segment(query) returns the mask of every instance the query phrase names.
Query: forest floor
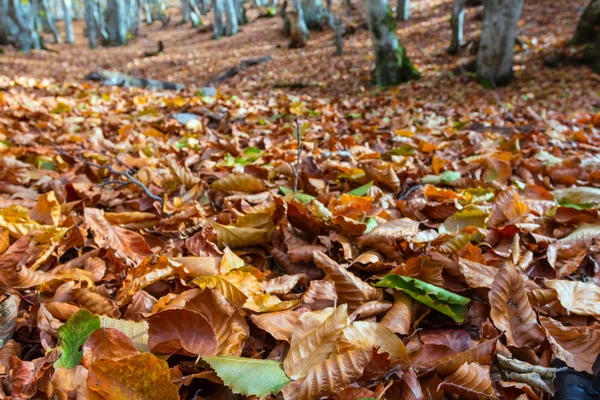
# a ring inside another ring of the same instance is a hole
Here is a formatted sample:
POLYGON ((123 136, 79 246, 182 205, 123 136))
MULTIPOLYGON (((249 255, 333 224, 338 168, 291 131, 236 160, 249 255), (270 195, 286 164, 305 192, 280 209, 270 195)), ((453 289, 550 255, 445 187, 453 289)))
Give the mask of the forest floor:
MULTIPOLYGON (((519 28, 514 81, 504 89, 484 90, 461 67, 472 55, 448 56, 450 1, 414 1, 412 19, 398 26, 398 36, 423 77, 386 90, 368 85, 373 59, 369 32, 361 28, 346 38, 344 56, 335 56, 331 31, 312 33, 306 49, 288 50, 280 18, 256 19, 253 11, 238 35, 216 41, 186 26, 153 24, 127 46, 89 50, 78 21, 76 45, 48 45, 58 53, 38 51, 26 56, 6 47, 0 57, 0 282, 0 398, 62 398, 235 399, 233 392, 261 398, 283 392, 285 400, 314 399, 331 395, 337 400, 420 398, 439 400, 460 395, 466 398, 548 399, 554 374, 572 370, 547 369, 553 360, 589 374, 600 349, 600 78, 585 67, 546 68, 543 61, 570 39, 586 1, 544 0, 526 1, 519 28), (99 68, 189 85, 181 92, 109 87, 82 79, 99 68), (238 62, 267 55, 273 58, 220 83, 215 97, 194 90, 238 62), (159 40, 165 44, 165 53, 145 59, 142 53, 155 50, 159 40)), ((465 27, 469 41, 479 36, 478 8, 468 10, 465 27)))
MULTIPOLYGON (((159 21, 144 29, 142 36, 131 40, 128 46, 90 50, 83 35, 83 21, 76 22, 77 41, 75 45, 49 45, 56 53, 40 51, 30 55, 19 55, 7 49, 8 54, 0 58, 0 73, 7 76, 22 76, 67 81, 80 80, 89 73, 101 69, 114 70, 141 77, 178 82, 192 86, 203 86, 208 80, 245 59, 271 56, 273 61, 249 69, 220 85, 222 91, 240 96, 257 96, 267 99, 278 93, 308 94, 316 98, 359 98, 375 91, 369 84, 373 60, 370 34, 365 27, 345 37, 343 56, 334 56, 333 34, 330 30, 312 33, 307 47, 302 49, 287 49, 288 40, 282 33, 283 23, 280 17, 258 19, 256 10, 249 11, 250 23, 242 27, 238 35, 212 41, 212 32, 200 33, 186 25, 177 25, 179 16, 172 10, 168 10, 173 15, 170 25, 163 29, 159 21), (163 41, 166 49, 162 55, 143 59, 142 53, 155 50, 158 41, 163 41), (277 90, 277 86, 287 86, 301 83, 308 88, 277 90)), ((543 111, 560 112, 590 111, 599 107, 598 92, 600 79, 584 67, 546 68, 542 60, 553 53, 571 37, 586 0, 566 1, 541 0, 525 3, 518 33, 523 46, 518 50, 515 59, 515 80, 509 87, 500 90, 501 98, 519 114, 529 106, 539 114, 543 111)), ((417 101, 427 103, 441 103, 459 113, 466 108, 496 107, 497 103, 493 92, 483 90, 460 68, 474 57, 465 50, 461 56, 449 56, 445 51, 450 39, 449 18, 452 0, 414 1, 411 20, 398 24, 398 37, 422 75, 422 79, 391 90, 389 94, 401 101, 417 101)), ((465 20, 465 39, 470 42, 478 38, 480 30, 481 7, 467 9, 465 20)), ((360 21, 354 16, 345 19, 348 25, 358 26, 360 21)), ((210 13, 204 20, 208 24, 212 21, 210 13)))

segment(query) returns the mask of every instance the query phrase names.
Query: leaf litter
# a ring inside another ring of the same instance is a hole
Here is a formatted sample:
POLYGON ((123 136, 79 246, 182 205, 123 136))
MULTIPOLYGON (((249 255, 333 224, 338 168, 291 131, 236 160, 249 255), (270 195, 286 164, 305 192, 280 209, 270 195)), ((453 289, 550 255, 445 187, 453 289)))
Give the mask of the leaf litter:
MULTIPOLYGON (((369 95, 347 82, 366 79, 369 59, 347 66, 365 44, 360 35, 350 40, 349 55, 337 60, 335 78, 321 67, 310 76, 332 83, 291 93, 274 87, 277 82, 301 75, 320 53, 309 45, 306 56, 269 78, 261 68, 241 73, 211 97, 192 92, 156 93, 76 82, 90 63, 60 70, 50 54, 40 54, 15 78, 0 77, 0 277, 2 284, 0 369, 3 395, 19 398, 228 398, 233 396, 295 399, 426 398, 542 398, 553 391, 551 360, 560 359, 569 367, 589 374, 599 352, 600 171, 600 114, 593 112, 595 79, 585 69, 541 70, 542 80, 565 79, 574 98, 551 85, 526 86, 532 69, 519 69, 514 85, 500 91, 517 121, 509 123, 489 93, 434 66, 441 40, 420 53, 414 49, 429 33, 410 20, 398 32, 413 32, 414 41, 404 40, 426 72, 421 81, 369 95), (57 80, 31 78, 42 71, 57 80), (445 89, 427 88, 429 81, 445 89), (298 156, 298 131, 303 149, 298 156)), ((523 35, 539 37, 541 46, 517 53, 517 63, 536 63, 534 56, 566 35, 563 21, 576 5, 569 3, 543 35, 538 31, 551 11, 535 13, 523 35)), ((214 72, 177 65, 168 77, 182 81, 214 72)), ((416 16, 447 13, 447 5, 432 7, 425 1, 416 16)), ((159 58, 142 70, 151 76, 167 61, 159 58)), ((295 52, 278 50, 273 62, 295 52)), ((118 51, 136 52, 139 42, 118 51)), ((526 4, 524 13, 534 13, 534 6, 526 4)))

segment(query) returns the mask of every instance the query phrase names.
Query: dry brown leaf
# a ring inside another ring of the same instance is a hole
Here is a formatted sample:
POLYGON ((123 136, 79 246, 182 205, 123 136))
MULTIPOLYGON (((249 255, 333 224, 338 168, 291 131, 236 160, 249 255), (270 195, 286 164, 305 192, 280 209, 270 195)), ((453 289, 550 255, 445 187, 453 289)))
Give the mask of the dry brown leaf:
POLYGON ((464 363, 455 373, 449 376, 438 386, 438 390, 443 390, 447 392, 459 395, 461 398, 471 400, 489 400, 496 399, 496 394, 490 376, 489 367, 483 366, 476 363, 464 363))
POLYGON ((568 311, 575 314, 592 316, 596 318, 600 318, 600 288, 595 284, 590 282, 586 283, 577 281, 559 280, 546 280, 545 285, 555 290, 562 306, 568 311))
POLYGON ((460 258, 458 263, 460 271, 463 275, 466 282, 471 288, 491 288, 495 277, 499 270, 497 268, 466 259, 460 258))
POLYGON ((420 223, 418 221, 414 221, 408 218, 402 218, 390 221, 378 226, 366 235, 362 236, 358 239, 358 246, 363 247, 375 243, 379 243, 394 244, 399 239, 406 239, 418 233, 420 223))
POLYGON ((146 257, 152 254, 150 249, 143 237, 139 234, 123 228, 113 226, 104 218, 102 210, 91 208, 85 208, 84 213, 86 221, 88 225, 93 233, 93 238, 99 247, 113 250, 117 256, 121 257, 127 262, 134 264, 141 262, 146 257))
POLYGON ((79 365, 72 369, 62 368, 57 368, 52 378, 52 385, 54 393, 59 400, 101 400, 103 397, 89 389, 87 382, 88 374, 88 370, 82 366, 79 365))
POLYGON ((382 291, 371 286, 363 281, 359 278, 342 267, 333 260, 321 252, 315 252, 314 257, 316 265, 323 270, 334 283, 337 295, 341 302, 347 303, 350 311, 354 310, 364 303, 369 301, 382 299, 382 291))
POLYGON ((296 380, 306 376, 315 366, 328 358, 335 348, 336 342, 349 322, 347 311, 347 306, 344 304, 338 307, 325 321, 314 329, 297 338, 293 337, 288 354, 283 363, 284 370, 291 379, 296 380))
POLYGON ((372 349, 365 350, 361 348, 347 352, 342 354, 338 354, 315 365, 310 370, 305 377, 289 384, 282 389, 285 400, 313 400, 325 395, 334 394, 347 386, 353 381, 357 379, 363 374, 363 370, 372 358, 372 349))
POLYGON ((377 322, 357 321, 344 329, 336 344, 336 353, 341 354, 358 348, 369 349, 378 348, 378 353, 387 353, 392 362, 398 361, 403 365, 408 365, 409 361, 408 355, 404 344, 396 334, 382 324, 377 322))
POLYGON ((292 333, 295 328, 299 318, 302 315, 303 311, 286 310, 286 311, 275 312, 257 315, 251 315, 250 317, 256 326, 272 335, 276 340, 283 340, 290 343, 292 338, 292 333))
POLYGON ((545 331, 553 351, 554 355, 564 361, 570 367, 578 371, 582 371, 592 373, 592 367, 600 351, 600 329, 593 327, 581 326, 583 327, 569 326, 564 326, 559 322, 548 317, 540 316, 540 321, 545 331))
POLYGON ((417 317, 417 311, 421 308, 419 303, 403 292, 398 291, 394 291, 394 303, 392 307, 384 316, 381 321, 381 323, 391 329, 393 332, 404 335, 409 333, 413 322, 417 317))
POLYGON ((490 315, 495 326, 501 331, 505 332, 508 345, 518 347, 527 347, 531 348, 543 342, 545 336, 543 330, 537 322, 536 315, 532 308, 525 291, 523 280, 513 263, 507 262, 500 267, 499 271, 494 280, 489 295, 489 299, 491 307, 490 315))

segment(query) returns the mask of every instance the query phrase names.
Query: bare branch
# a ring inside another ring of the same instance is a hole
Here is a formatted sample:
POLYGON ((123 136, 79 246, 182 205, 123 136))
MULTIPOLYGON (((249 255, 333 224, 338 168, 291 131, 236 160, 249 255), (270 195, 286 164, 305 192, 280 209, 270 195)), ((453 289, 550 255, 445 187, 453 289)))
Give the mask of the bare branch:
MULTIPOLYGON (((50 144, 61 154, 73 158, 85 165, 94 168, 108 170, 113 175, 122 176, 126 178, 128 182, 136 185, 150 198, 161 203, 161 209, 164 205, 164 200, 159 196, 154 195, 146 185, 131 175, 130 170, 122 171, 115 170, 112 164, 103 165, 94 163, 86 160, 79 154, 75 155, 69 153, 55 144, 50 144)), ((115 158, 113 161, 122 166, 129 168, 122 162, 115 158)), ((128 183, 119 181, 109 180, 108 183, 128 183)), ((95 152, 96 151, 83 148, 81 149, 83 150, 95 152)))
POLYGON ((293 168, 294 176, 294 182, 293 189, 294 193, 297 192, 299 174, 301 157, 303 149, 303 143, 301 139, 300 132, 299 118, 296 115, 295 124, 296 122, 297 149, 296 164, 293 168))

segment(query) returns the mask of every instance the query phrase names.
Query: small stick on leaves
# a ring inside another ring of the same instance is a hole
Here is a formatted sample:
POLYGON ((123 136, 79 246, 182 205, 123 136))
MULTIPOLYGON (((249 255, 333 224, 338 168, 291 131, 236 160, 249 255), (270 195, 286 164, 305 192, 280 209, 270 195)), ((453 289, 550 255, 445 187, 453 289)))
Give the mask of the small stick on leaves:
POLYGON ((292 167, 294 178, 293 192, 295 193, 297 192, 298 184, 299 173, 301 158, 303 147, 303 143, 301 139, 300 127, 297 115, 295 119, 296 128, 297 150, 296 163, 294 167, 292 167))

